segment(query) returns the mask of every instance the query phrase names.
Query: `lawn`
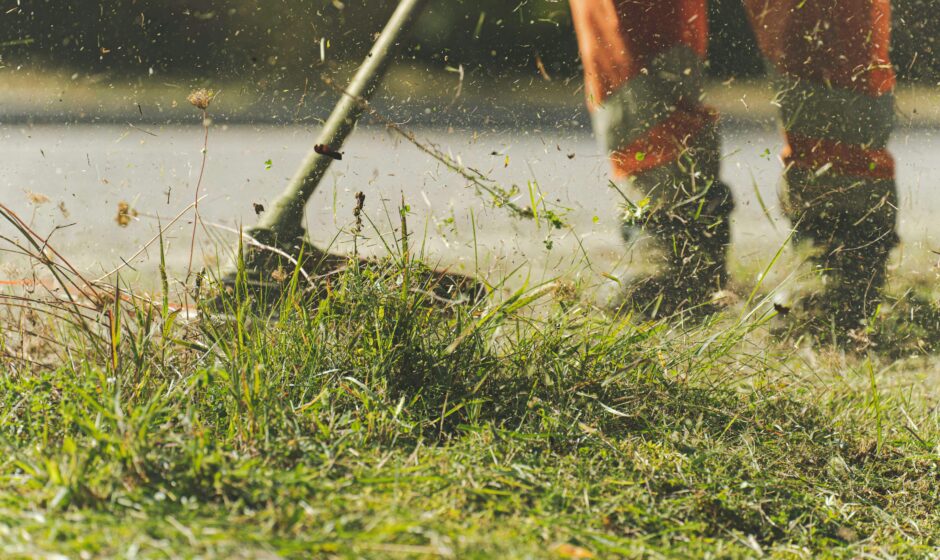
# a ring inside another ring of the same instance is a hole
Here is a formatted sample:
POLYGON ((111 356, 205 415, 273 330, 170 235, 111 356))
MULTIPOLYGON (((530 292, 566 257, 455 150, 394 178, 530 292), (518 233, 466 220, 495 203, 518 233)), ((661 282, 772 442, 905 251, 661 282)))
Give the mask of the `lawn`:
POLYGON ((758 295, 701 324, 672 318, 652 322, 595 308, 577 286, 560 282, 495 291, 483 301, 445 304, 432 295, 425 267, 406 252, 380 266, 349 265, 312 298, 300 274, 284 279, 285 292, 276 306, 258 309, 240 286, 219 296, 226 318, 184 321, 167 297, 129 297, 127 289, 82 286, 66 266, 57 266, 60 282, 82 288, 87 298, 6 292, 0 366, 0 547, 4 557, 473 558, 750 557, 931 557, 940 551, 940 429, 934 360, 925 355, 889 359, 874 351, 850 353, 775 336, 776 311, 758 295))

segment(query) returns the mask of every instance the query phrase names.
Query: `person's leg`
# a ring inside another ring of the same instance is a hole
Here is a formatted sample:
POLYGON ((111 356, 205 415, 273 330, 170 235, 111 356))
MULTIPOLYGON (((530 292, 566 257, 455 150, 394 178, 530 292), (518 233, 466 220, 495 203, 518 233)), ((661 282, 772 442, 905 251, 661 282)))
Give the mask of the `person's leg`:
POLYGON ((887 258, 899 239, 896 234, 897 204, 893 159, 886 148, 894 120, 893 88, 895 79, 889 59, 890 1, 884 0, 745 0, 760 45, 774 74, 788 146, 785 155, 788 190, 784 206, 799 236, 814 241, 819 251, 817 263, 827 282, 826 294, 815 301, 842 331, 854 329, 876 309, 885 280, 887 258))
POLYGON ((626 180, 635 206, 625 216, 625 232, 641 230, 656 238, 666 254, 662 272, 634 293, 638 305, 654 298, 661 314, 704 303, 726 281, 725 256, 730 237, 728 218, 733 206, 729 189, 717 180, 720 155, 716 113, 702 104, 704 64, 707 40, 707 15, 704 0, 570 0, 572 12, 585 72, 585 89, 596 132, 609 154, 615 177, 626 180))

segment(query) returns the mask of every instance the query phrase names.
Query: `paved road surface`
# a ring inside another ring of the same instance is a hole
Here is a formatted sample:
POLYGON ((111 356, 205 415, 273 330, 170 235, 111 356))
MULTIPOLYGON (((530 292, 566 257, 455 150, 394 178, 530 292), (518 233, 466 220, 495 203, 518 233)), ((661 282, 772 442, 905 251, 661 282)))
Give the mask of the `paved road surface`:
MULTIPOLYGON (((366 212, 380 232, 388 233, 397 223, 396 208, 403 193, 413 212, 410 227, 424 239, 429 260, 495 278, 519 266, 536 280, 561 273, 576 274, 589 258, 595 272, 622 272, 629 264, 619 243, 616 224, 618 197, 607 185, 607 166, 587 131, 550 129, 507 134, 466 131, 419 130, 417 134, 504 184, 519 184, 528 203, 527 182, 535 180, 546 198, 569 208, 572 231, 552 232, 488 206, 463 180, 407 143, 376 127, 359 129, 307 208, 308 229, 316 241, 348 248, 350 236, 340 231, 351 224, 355 191, 366 192, 366 212)), ((155 249, 131 260, 130 256, 157 231, 157 215, 164 224, 192 201, 201 158, 202 132, 198 126, 156 126, 146 130, 114 125, 0 125, 0 198, 45 233, 62 224, 51 243, 94 276, 111 269, 125 259, 139 272, 127 269, 121 274, 152 286, 158 255, 155 249), (124 229, 116 223, 118 204, 124 200, 141 214, 124 229)), ((253 203, 268 204, 283 187, 315 136, 315 130, 303 126, 212 126, 201 210, 204 221, 233 228, 255 222, 253 203)), ((787 223, 779 218, 776 193, 781 165, 776 155, 782 145, 775 129, 755 126, 728 130, 725 135, 725 179, 731 183, 739 200, 734 223, 735 257, 747 268, 758 268, 786 236, 787 223), (761 210, 755 195, 755 184, 776 220, 772 225, 761 210)), ((905 258, 914 258, 923 273, 930 273, 931 249, 940 247, 940 142, 938 129, 902 129, 891 144, 898 158, 905 258)), ((189 251, 190 216, 168 231, 170 266, 175 277, 183 276, 189 251)), ((213 263, 228 244, 211 240, 200 230, 197 262, 213 263)), ((0 278, 13 276, 14 257, 0 253, 0 278)), ((367 251, 384 252, 375 231, 367 230, 367 251)), ((221 241, 234 238, 222 229, 213 231, 221 241)))

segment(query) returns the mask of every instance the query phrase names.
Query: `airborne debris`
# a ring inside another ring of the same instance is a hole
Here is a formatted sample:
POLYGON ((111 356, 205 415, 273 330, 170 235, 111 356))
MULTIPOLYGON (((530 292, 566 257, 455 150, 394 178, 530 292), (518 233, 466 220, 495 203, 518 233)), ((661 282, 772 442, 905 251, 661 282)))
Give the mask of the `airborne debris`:
POLYGON ((131 208, 127 202, 122 201, 118 203, 118 212, 115 220, 120 227, 127 227, 130 223, 132 219, 138 216, 136 209, 131 208))
POLYGON ((326 156, 336 160, 342 160, 343 155, 339 152, 332 149, 330 146, 322 144, 318 144, 314 146, 315 153, 326 156))
POLYGON ((279 267, 271 272, 271 278, 277 282, 283 282, 289 277, 284 267, 279 267))
POLYGON ((29 191, 25 194, 30 203, 38 206, 49 202, 51 200, 48 196, 41 193, 29 191))
POLYGON ((539 73, 544 80, 549 82, 553 80, 548 73, 540 55, 537 52, 534 56, 536 66, 539 73))

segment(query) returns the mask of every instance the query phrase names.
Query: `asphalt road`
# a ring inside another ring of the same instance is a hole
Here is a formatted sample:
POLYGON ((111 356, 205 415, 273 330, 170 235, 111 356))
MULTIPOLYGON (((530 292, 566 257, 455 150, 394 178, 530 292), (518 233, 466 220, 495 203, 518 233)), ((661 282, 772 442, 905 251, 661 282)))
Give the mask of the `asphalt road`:
MULTIPOLYGON (((380 234, 388 235, 398 224, 397 209, 403 195, 411 210, 410 227, 431 262, 497 279, 520 267, 513 277, 520 282, 527 274, 534 281, 558 275, 580 275, 587 268, 600 275, 627 271, 638 256, 625 254, 617 233, 618 196, 607 184, 607 165, 587 129, 561 128, 531 129, 512 134, 481 131, 416 130, 418 136, 505 185, 518 184, 521 204, 529 205, 529 183, 534 181, 545 199, 566 208, 569 229, 553 231, 492 207, 460 177, 404 141, 379 128, 358 129, 307 208, 307 228, 315 242, 348 251, 355 191, 366 193, 365 251, 380 254, 386 251, 380 234)), ((0 125, 0 198, 45 235, 55 231, 49 242, 93 277, 126 263, 121 275, 144 285, 154 285, 158 254, 155 246, 133 257, 156 232, 193 202, 202 155, 202 130, 199 126, 39 125, 0 125), (116 220, 121 201, 138 213, 124 228, 116 220)), ((207 168, 201 189, 200 212, 207 227, 198 229, 196 264, 213 266, 227 251, 235 229, 255 223, 255 204, 269 205, 287 181, 315 137, 315 129, 298 126, 219 125, 210 127, 207 168)), ((738 202, 733 228, 734 254, 743 269, 759 268, 787 236, 788 223, 780 218, 776 196, 781 169, 779 133, 771 126, 739 126, 725 131, 724 178, 733 186, 738 202), (768 206, 772 221, 761 210, 756 190, 768 206)), ((901 128, 891 145, 898 161, 904 256, 931 274, 932 248, 940 248, 939 129, 901 128)), ((171 275, 182 278, 190 252, 191 210, 166 231, 171 275)), ((0 254, 0 279, 24 274, 23 262, 11 254, 0 254)))

